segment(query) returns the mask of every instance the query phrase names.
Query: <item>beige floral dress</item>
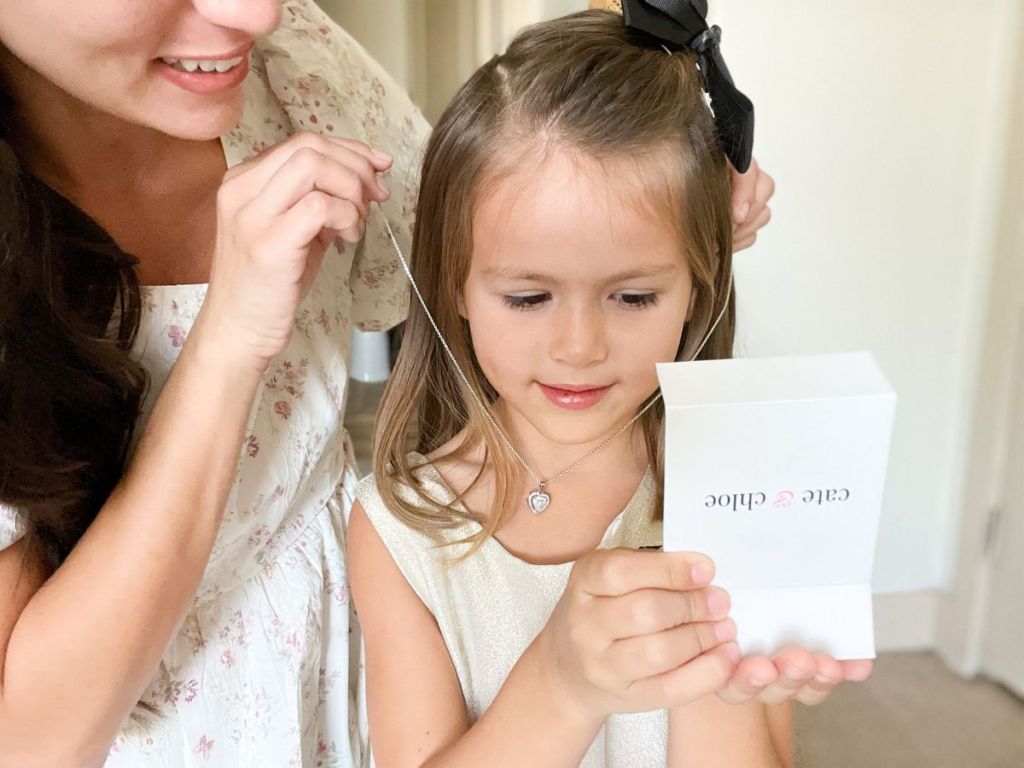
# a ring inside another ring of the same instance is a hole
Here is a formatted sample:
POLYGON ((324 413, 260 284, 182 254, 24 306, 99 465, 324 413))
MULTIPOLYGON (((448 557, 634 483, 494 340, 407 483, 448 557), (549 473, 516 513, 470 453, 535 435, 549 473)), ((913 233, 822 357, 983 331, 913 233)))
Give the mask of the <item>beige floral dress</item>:
MULTIPOLYGON (((254 406, 224 520, 194 603, 143 699, 160 709, 160 716, 127 720, 106 761, 107 768, 213 766, 345 768, 364 764, 363 729, 356 704, 358 640, 349 638, 353 630, 344 556, 345 522, 358 485, 350 442, 342 423, 347 384, 347 360, 351 325, 367 330, 385 329, 401 321, 407 310, 407 284, 384 233, 380 210, 374 210, 361 246, 328 253, 312 290, 299 309, 291 343, 268 367, 254 406)), ((242 123, 222 139, 228 165, 235 165, 301 129, 360 139, 396 157, 387 180, 393 193, 384 210, 402 241, 409 241, 419 159, 430 128, 405 95, 362 48, 308 0, 288 0, 280 28, 255 46, 242 123)), ((141 419, 146 420, 204 300, 206 285, 145 287, 144 313, 135 351, 152 376, 152 388, 141 419)), ((24 532, 16 510, 0 507, 0 548, 11 545, 24 532)))

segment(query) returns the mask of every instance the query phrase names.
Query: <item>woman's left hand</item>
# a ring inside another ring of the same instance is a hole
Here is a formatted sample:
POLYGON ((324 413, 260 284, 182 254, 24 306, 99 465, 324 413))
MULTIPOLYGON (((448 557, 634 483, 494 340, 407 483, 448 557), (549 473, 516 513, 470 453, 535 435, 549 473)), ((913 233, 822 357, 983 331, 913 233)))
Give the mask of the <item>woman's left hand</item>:
POLYGON ((758 231, 771 220, 771 211, 767 204, 775 192, 775 183, 772 177, 761 169, 756 159, 752 159, 748 172, 741 174, 729 163, 732 192, 731 208, 733 220, 733 251, 736 252, 752 246, 756 240, 758 231))
POLYGON ((750 656, 741 660, 728 683, 717 694, 724 702, 736 704, 755 699, 768 705, 793 699, 807 705, 816 705, 826 700, 836 685, 844 681, 863 681, 870 676, 873 664, 871 659, 838 661, 826 653, 813 653, 802 647, 790 647, 780 651, 772 659, 762 656, 750 656))

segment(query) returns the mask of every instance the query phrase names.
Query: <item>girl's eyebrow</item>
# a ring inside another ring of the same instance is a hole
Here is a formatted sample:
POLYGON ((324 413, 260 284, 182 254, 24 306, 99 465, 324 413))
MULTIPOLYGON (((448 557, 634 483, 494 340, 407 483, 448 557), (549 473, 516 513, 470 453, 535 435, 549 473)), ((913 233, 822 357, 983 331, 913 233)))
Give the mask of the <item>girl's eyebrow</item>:
MULTIPOLYGON (((514 266, 507 265, 496 267, 485 267, 482 271, 485 278, 540 282, 557 285, 564 281, 553 276, 514 266)), ((669 263, 650 265, 636 268, 617 273, 607 278, 607 283, 613 283, 642 278, 653 278, 673 274, 679 269, 680 265, 676 263, 669 263)))

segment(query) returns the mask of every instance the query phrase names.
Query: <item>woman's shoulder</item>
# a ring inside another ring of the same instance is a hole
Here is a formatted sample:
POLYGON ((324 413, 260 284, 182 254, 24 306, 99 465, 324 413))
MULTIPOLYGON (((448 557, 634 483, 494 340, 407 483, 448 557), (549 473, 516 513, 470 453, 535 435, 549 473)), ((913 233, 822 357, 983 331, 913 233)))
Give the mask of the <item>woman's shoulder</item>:
POLYGON ((430 131, 429 124, 411 101, 405 91, 357 41, 311 0, 289 0, 283 6, 281 23, 277 29, 257 43, 257 51, 264 64, 268 83, 288 112, 297 130, 308 130, 343 136, 354 136, 395 154, 418 153, 430 131))

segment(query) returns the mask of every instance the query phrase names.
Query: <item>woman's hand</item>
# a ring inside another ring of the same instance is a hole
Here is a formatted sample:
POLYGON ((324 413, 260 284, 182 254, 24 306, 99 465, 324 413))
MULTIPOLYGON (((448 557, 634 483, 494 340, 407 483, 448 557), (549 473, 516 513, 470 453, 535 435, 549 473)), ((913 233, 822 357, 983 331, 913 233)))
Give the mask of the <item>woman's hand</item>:
POLYGON ((593 551, 576 562, 562 597, 539 636, 536 648, 545 655, 548 669, 577 712, 600 723, 612 713, 647 711, 682 706, 727 684, 739 658, 734 623, 727 616, 730 606, 727 593, 709 585, 713 577, 713 564, 705 556, 693 553, 670 553, 617 549, 593 551))
POLYGON ((218 194, 217 235, 208 295, 196 327, 214 338, 217 350, 236 363, 250 362, 261 369, 288 344, 298 305, 310 288, 329 244, 338 237, 353 244, 361 239, 371 203, 386 200, 389 193, 376 176, 391 165, 391 159, 359 142, 303 133, 292 137, 254 159, 228 171, 218 194))
POLYGON ((826 700, 836 685, 844 681, 863 681, 871 675, 873 660, 838 661, 828 654, 820 653, 814 654, 802 647, 790 647, 778 652, 772 659, 762 656, 746 657, 740 662, 727 685, 718 691, 718 696, 728 703, 738 704, 753 699, 769 704, 793 700, 809 705, 816 705, 826 700))
POLYGON ((752 159, 750 166, 746 173, 741 174, 729 163, 732 190, 733 244, 733 251, 736 252, 752 246, 756 240, 758 231, 770 221, 771 213, 768 202, 775 192, 775 184, 773 178, 761 169, 756 159, 752 159))

